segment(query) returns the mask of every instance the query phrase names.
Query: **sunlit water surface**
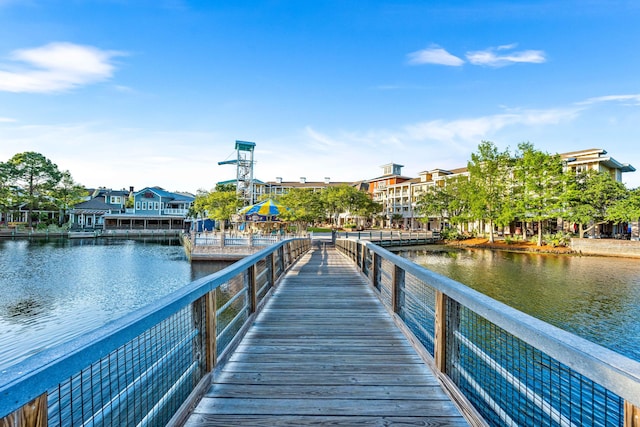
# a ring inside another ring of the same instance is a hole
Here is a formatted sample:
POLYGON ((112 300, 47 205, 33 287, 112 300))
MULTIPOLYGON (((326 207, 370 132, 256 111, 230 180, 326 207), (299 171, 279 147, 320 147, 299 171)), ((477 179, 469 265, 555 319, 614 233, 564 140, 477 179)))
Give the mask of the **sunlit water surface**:
POLYGON ((127 240, 61 240, 54 241, 0 240, 0 370, 47 348, 71 339, 152 302, 187 284, 191 281, 216 271, 229 263, 199 263, 191 265, 186 258, 183 248, 175 241, 163 243, 127 240))
POLYGON ((640 361, 640 260, 608 257, 588 257, 519 253, 478 249, 451 250, 447 248, 431 246, 422 250, 408 250, 397 253, 438 273, 451 278, 493 298, 542 320, 640 361))

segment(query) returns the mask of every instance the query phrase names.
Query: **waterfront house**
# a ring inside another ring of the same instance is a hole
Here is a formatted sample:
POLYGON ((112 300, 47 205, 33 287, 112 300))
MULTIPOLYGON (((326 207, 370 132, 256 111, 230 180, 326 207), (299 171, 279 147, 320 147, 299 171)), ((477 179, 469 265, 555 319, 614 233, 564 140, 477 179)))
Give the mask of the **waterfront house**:
POLYGON ((75 205, 70 211, 70 229, 78 229, 91 230, 104 228, 104 216, 107 214, 121 214, 125 212, 125 206, 133 190, 132 186, 129 191, 124 189, 120 190, 114 190, 101 187, 102 188, 88 190, 88 195, 84 201, 75 205))
POLYGON ((133 194, 133 208, 126 209, 125 213, 111 214, 104 214, 104 230, 128 229, 144 230, 165 229, 178 230, 189 229, 187 215, 196 196, 189 193, 175 192, 170 192, 158 187, 147 187, 133 194))

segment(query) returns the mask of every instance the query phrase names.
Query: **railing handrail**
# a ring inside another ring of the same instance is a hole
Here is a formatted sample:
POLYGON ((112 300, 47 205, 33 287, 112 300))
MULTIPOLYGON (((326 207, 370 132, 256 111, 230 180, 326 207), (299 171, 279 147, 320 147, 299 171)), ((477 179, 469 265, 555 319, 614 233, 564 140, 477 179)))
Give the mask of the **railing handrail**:
POLYGON ((291 241, 301 239, 291 238, 277 243, 242 259, 222 270, 192 282, 160 299, 67 342, 45 350, 1 371, 0 394, 0 416, 11 413, 49 389, 76 373, 82 368, 103 357, 209 292, 215 289, 291 241))
POLYGON ((470 288, 459 282, 433 272, 406 259, 392 253, 370 241, 355 240, 373 252, 387 259, 404 270, 419 278, 424 278, 426 283, 518 338, 540 350, 581 374, 622 397, 636 406, 640 406, 640 363, 618 353, 520 311, 470 288))

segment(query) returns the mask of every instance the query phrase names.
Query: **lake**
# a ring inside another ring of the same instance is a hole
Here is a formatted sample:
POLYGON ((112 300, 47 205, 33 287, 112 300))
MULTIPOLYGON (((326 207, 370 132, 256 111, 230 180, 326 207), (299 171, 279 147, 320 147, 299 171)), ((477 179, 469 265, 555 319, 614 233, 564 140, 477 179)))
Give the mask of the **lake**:
POLYGON ((164 296, 194 280, 219 270, 230 263, 202 262, 191 265, 177 240, 169 240, 163 243, 149 241, 85 239, 73 240, 62 239, 58 240, 0 240, 0 370, 31 355, 94 329, 164 296))
POLYGON ((640 264, 640 260, 608 257, 570 256, 493 251, 486 249, 452 249, 447 247, 432 246, 422 249, 403 250, 396 253, 438 273, 447 276, 495 299, 542 320, 623 354, 640 362, 640 264))
MULTIPOLYGON (((201 262, 190 264, 177 241, 159 242, 124 240, 61 240, 52 241, 0 240, 0 370, 33 354, 82 334, 158 299, 194 280, 212 273, 230 264, 217 262, 201 262)), ((529 314, 640 361, 640 321, 637 316, 640 311, 640 260, 616 258, 565 256, 502 252, 478 249, 458 249, 430 246, 426 249, 400 251, 401 255, 529 314)))

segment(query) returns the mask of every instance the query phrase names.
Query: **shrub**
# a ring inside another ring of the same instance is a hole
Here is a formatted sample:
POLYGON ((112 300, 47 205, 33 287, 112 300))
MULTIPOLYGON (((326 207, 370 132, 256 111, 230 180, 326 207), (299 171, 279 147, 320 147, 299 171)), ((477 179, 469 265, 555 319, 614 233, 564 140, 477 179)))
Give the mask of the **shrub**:
POLYGON ((547 244, 553 247, 562 247, 566 246, 570 242, 571 236, 569 233, 558 232, 554 234, 547 234, 543 235, 543 241, 547 244))

